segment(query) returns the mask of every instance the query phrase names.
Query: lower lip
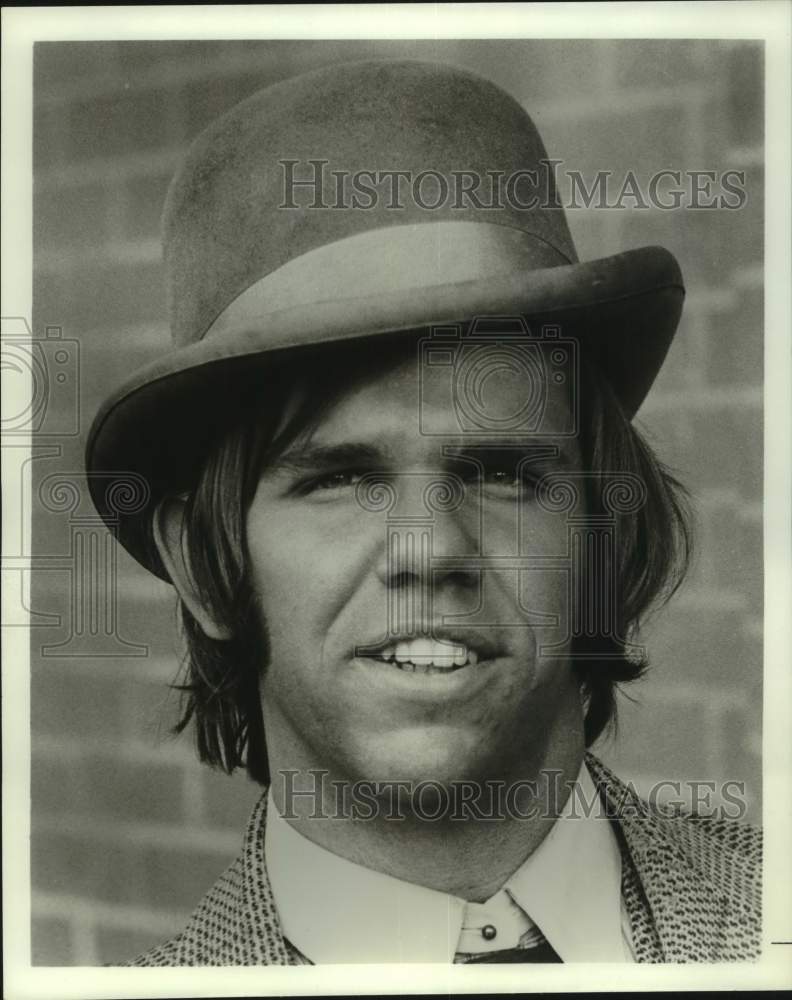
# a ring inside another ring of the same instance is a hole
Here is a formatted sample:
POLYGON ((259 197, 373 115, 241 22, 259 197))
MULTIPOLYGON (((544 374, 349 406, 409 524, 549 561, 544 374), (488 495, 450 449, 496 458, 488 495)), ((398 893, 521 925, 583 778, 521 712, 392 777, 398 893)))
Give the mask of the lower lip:
POLYGON ((391 663, 367 657, 357 657, 352 662, 363 674, 367 682, 387 691, 401 693, 408 696, 436 700, 470 695, 492 680, 492 670, 497 668, 498 658, 441 672, 429 673, 406 671, 391 663))

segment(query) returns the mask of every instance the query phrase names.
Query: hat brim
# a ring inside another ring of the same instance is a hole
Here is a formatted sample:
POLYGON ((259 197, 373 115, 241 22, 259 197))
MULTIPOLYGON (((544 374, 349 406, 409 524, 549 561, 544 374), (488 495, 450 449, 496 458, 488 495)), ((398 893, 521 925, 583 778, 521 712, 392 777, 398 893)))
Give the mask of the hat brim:
POLYGON ((478 316, 523 315, 529 322, 557 324, 563 336, 577 337, 581 348, 602 368, 629 419, 635 415, 661 367, 677 327, 685 295, 682 277, 675 257, 662 247, 644 247, 601 259, 416 289, 414 294, 353 295, 328 302, 313 302, 248 320, 219 338, 208 338, 173 351, 135 373, 104 404, 93 421, 86 447, 88 482, 95 505, 126 549, 149 570, 166 580, 167 574, 150 546, 145 525, 157 503, 171 489, 190 480, 216 431, 217 417, 237 395, 239 382, 255 368, 258 377, 275 372, 283 353, 343 341, 429 328, 441 324, 466 323, 478 316))

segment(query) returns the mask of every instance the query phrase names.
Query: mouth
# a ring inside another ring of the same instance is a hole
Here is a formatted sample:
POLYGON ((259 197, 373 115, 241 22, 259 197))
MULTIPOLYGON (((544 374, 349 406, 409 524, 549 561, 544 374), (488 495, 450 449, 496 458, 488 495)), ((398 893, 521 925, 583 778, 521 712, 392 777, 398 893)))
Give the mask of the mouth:
POLYGON ((478 653, 461 643, 447 643, 429 639, 415 639, 393 643, 383 648, 381 652, 369 657, 384 664, 389 664, 404 672, 423 674, 449 674, 466 667, 476 666, 479 661, 478 653))
POLYGON ((368 648, 362 658, 369 662, 410 674, 450 676, 466 669, 471 669, 494 659, 503 653, 493 642, 483 635, 462 632, 442 638, 424 636, 405 638, 397 638, 378 648, 368 648))

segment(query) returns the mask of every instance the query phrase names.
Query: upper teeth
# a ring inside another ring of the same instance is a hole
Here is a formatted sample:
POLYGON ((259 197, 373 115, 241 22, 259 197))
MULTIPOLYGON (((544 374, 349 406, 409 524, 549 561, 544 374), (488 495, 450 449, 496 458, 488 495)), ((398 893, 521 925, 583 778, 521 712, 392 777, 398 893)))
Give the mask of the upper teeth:
POLYGON ((450 644, 427 639, 416 639, 396 643, 385 648, 379 655, 386 660, 395 660, 401 663, 411 662, 415 664, 435 665, 444 667, 461 666, 467 664, 476 665, 478 661, 477 653, 460 644, 450 644))

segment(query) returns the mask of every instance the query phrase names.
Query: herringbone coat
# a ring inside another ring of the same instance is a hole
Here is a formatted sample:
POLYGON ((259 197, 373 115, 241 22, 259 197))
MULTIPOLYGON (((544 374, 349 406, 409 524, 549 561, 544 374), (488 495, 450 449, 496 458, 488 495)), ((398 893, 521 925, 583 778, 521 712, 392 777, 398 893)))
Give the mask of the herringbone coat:
MULTIPOLYGON (((761 937, 761 834, 757 829, 731 821, 678 814, 650 807, 590 753, 586 762, 614 825, 622 855, 622 893, 631 925, 635 954, 639 963, 750 961, 759 957, 761 937)), ((162 945, 138 957, 131 964, 141 966, 232 966, 304 964, 304 960, 282 936, 264 861, 265 792, 252 813, 241 854, 208 892, 182 932, 162 945)))

